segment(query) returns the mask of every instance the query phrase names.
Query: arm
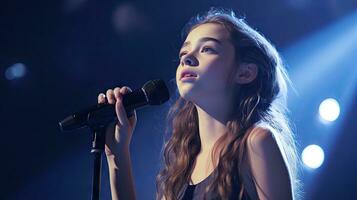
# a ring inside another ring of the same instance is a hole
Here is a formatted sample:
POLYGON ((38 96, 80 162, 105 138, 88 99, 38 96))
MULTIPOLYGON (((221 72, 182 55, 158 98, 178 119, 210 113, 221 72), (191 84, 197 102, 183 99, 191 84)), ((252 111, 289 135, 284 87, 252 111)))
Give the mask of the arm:
POLYGON ((131 159, 129 149, 126 149, 121 151, 118 155, 118 157, 112 156, 107 156, 109 170, 110 184, 112 199, 113 200, 134 200, 136 199, 135 194, 135 190, 132 172, 131 161, 131 159))
POLYGON ((129 87, 124 87, 120 88, 118 87, 113 90, 111 89, 107 90, 106 95, 102 94, 98 95, 98 103, 104 103, 115 104, 116 113, 118 119, 116 123, 110 124, 107 128, 106 133, 105 152, 108 163, 109 171, 110 185, 112 197, 113 200, 136 200, 135 191, 133 178, 132 171, 130 154, 129 149, 131 138, 137 122, 136 112, 134 111, 132 116, 128 119, 127 117, 125 109, 122 103, 122 95, 127 93, 131 91, 129 87))
POLYGON ((291 182, 288 169, 284 161, 283 157, 279 148, 274 138, 272 133, 268 130, 263 128, 255 128, 248 137, 247 144, 248 166, 250 170, 252 177, 255 182, 255 187, 260 200, 289 200, 293 199, 292 192, 291 182))

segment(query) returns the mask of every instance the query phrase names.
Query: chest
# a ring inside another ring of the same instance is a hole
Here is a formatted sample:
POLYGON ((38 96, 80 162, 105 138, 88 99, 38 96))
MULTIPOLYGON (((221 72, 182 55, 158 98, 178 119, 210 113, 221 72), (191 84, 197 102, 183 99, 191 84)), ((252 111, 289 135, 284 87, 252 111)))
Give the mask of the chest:
POLYGON ((196 158, 193 170, 191 176, 191 184, 197 184, 201 182, 209 176, 214 170, 216 161, 212 160, 213 159, 210 153, 205 153, 207 154, 201 153, 196 158))

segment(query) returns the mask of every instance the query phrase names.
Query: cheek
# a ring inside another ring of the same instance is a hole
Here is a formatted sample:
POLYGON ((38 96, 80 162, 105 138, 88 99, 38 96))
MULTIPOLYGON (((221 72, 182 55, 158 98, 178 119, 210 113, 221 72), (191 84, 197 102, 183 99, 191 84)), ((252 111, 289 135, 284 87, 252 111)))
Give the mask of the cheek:
POLYGON ((229 80, 231 76, 231 70, 230 70, 233 66, 231 65, 227 62, 219 62, 215 63, 211 63, 214 64, 206 68, 204 75, 203 74, 202 79, 206 88, 211 91, 220 91, 226 89, 229 84, 229 80))
POLYGON ((179 91, 181 89, 182 85, 179 79, 180 79, 180 77, 182 69, 179 65, 176 70, 176 78, 175 76, 176 80, 176 86, 178 89, 179 91))
POLYGON ((179 65, 176 69, 176 83, 178 83, 180 74, 181 74, 181 70, 179 65))
POLYGON ((229 73, 228 69, 229 69, 230 66, 227 65, 228 63, 221 59, 220 59, 213 62, 212 62, 205 68, 203 73, 202 73, 205 78, 208 78, 212 80, 218 80, 226 79, 229 73))

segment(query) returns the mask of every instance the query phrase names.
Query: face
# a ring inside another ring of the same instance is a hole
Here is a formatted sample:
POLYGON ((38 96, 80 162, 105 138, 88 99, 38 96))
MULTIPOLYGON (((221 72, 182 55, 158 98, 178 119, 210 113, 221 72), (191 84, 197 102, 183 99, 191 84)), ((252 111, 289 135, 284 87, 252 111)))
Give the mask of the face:
POLYGON ((188 35, 180 51, 180 63, 177 69, 176 76, 176 81, 180 95, 187 100, 195 102, 200 100, 212 98, 214 97, 223 98, 227 93, 231 71, 235 64, 234 53, 234 47, 231 43, 229 33, 222 25, 213 23, 209 23, 200 25, 192 30, 188 35))

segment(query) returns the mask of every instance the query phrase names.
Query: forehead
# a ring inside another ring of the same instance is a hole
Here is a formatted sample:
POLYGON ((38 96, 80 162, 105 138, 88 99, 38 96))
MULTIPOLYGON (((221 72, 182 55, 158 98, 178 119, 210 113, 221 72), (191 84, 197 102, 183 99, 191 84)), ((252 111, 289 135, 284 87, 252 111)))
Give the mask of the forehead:
POLYGON ((209 37, 217 39, 221 41, 225 41, 229 39, 230 35, 226 28, 222 25, 217 23, 205 23, 207 24, 203 24, 199 25, 192 30, 190 32, 187 37, 185 41, 186 42, 190 41, 191 42, 196 42, 194 41, 201 39, 199 38, 209 37))

